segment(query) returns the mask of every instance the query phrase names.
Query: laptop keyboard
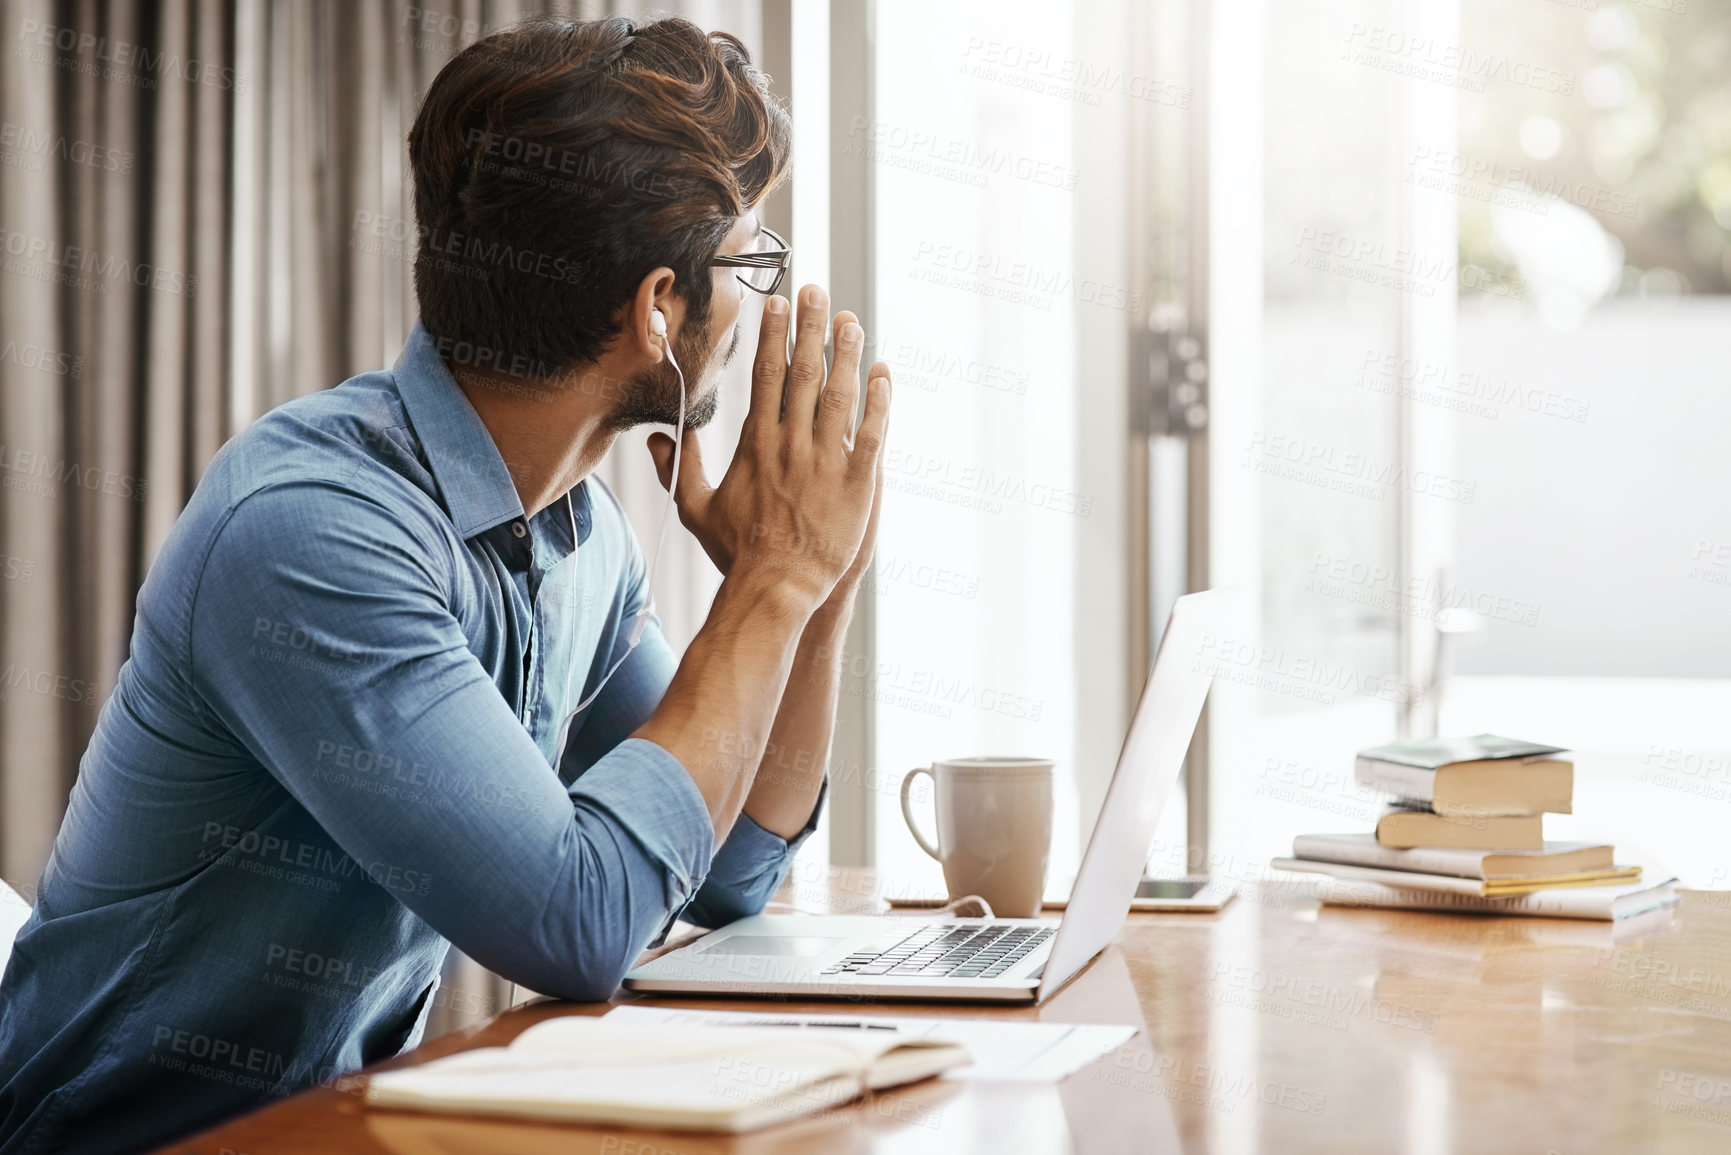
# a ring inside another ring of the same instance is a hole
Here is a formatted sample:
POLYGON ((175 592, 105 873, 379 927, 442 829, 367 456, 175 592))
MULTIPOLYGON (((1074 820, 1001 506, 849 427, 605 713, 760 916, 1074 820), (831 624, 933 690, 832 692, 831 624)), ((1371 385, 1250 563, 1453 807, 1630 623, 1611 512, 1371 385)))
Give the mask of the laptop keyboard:
POLYGON ((964 925, 942 924, 921 929, 885 950, 868 950, 848 956, 820 973, 824 975, 883 975, 966 978, 999 976, 1050 938, 1054 928, 979 924, 964 925))

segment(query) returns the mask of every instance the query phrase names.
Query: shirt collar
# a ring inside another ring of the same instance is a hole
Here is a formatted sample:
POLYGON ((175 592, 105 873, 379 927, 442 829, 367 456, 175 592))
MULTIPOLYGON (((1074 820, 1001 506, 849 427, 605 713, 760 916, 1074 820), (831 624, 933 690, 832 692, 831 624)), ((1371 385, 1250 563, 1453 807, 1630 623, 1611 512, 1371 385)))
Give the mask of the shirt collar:
POLYGON ((510 473, 487 429, 447 368, 430 334, 417 321, 393 370, 398 390, 459 538, 468 539, 491 527, 523 517, 524 511, 510 473))

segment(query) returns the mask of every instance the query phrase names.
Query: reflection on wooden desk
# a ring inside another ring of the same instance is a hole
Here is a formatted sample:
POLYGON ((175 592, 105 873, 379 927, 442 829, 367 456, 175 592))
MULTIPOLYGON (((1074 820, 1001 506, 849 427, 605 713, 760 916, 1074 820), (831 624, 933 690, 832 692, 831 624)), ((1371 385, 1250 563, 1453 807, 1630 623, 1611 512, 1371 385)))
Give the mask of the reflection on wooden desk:
MULTIPOLYGON (((701 1155, 708 1152, 1329 1152, 1632 1152, 1731 1151, 1731 894, 1689 891, 1672 917, 1631 928, 1557 921, 1320 907, 1300 891, 1251 889, 1217 916, 1133 914, 1114 945, 1047 1004, 1036 1008, 920 1007, 918 1013, 1128 1024, 1139 1031, 1128 1043, 1056 1086, 932 1082, 875 1096, 799 1123, 737 1137, 514 1124, 366 1111, 345 1084, 318 1088, 165 1150, 180 1153, 364 1152, 370 1155, 527 1155, 586 1152, 614 1155, 701 1155)), ((515 1009, 470 1032, 443 1037, 396 1061, 415 1062, 464 1048, 501 1044, 551 1014, 603 1014, 608 1007, 541 1002, 515 1009)), ((782 900, 821 910, 823 892, 849 910, 872 908, 875 880, 869 872, 847 871, 787 887, 782 900)), ((736 1000, 677 1000, 677 1004, 727 1009, 766 1005, 736 1000)), ((824 1012, 834 1005, 776 1002, 777 1010, 824 1012)))

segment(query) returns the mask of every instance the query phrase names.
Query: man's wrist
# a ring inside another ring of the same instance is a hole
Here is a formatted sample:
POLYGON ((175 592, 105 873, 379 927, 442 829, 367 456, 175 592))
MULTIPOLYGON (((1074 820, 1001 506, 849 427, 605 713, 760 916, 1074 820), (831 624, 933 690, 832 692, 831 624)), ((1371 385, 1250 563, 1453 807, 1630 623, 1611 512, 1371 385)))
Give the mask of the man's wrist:
POLYGON ((717 594, 717 601, 736 603, 753 611, 769 614, 802 630, 823 600, 811 592, 803 583, 793 580, 787 575, 766 567, 743 565, 735 565, 725 577, 717 594))
POLYGON ((853 614, 857 591, 854 585, 844 589, 839 583, 826 600, 813 611, 807 623, 806 635, 821 634, 837 636, 845 634, 853 614))

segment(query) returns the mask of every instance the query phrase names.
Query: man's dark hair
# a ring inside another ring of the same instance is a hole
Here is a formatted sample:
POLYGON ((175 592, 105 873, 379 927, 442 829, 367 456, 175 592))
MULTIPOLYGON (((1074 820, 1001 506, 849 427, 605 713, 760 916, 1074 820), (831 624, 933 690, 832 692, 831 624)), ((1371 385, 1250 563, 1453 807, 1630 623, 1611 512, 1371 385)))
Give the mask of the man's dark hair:
POLYGON ((789 119, 739 40, 674 17, 639 26, 624 18, 576 21, 540 17, 487 36, 455 56, 432 81, 409 137, 418 238, 414 281, 423 323, 445 352, 467 346, 466 360, 481 367, 533 366, 533 375, 551 376, 598 357, 618 332, 618 315, 650 270, 671 267, 691 324, 704 325, 712 293, 710 263, 736 220, 755 206, 785 174, 791 138, 789 119))

